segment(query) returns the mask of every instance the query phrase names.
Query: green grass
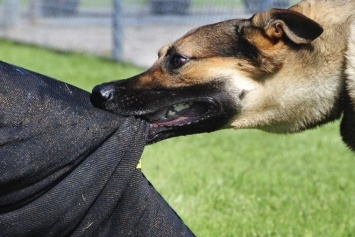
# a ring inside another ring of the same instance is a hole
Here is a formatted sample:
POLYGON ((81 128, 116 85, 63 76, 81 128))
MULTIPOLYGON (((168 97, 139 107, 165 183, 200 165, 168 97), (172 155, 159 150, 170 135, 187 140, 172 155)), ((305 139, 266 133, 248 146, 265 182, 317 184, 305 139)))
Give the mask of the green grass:
MULTIPOLYGON (((355 237, 355 155, 348 150, 342 142, 339 135, 339 123, 337 122, 315 130, 293 135, 275 135, 253 130, 232 131, 226 130, 208 134, 196 135, 171 139, 146 147, 143 156, 143 171, 156 188, 176 211, 197 236, 214 237, 218 236, 275 237, 355 237)), ((62 53, 0 41, 0 60, 10 62, 90 90, 94 85, 109 80, 128 77, 143 70, 126 64, 118 64, 86 55, 62 53)))
POLYGON ((130 64, 118 64, 114 62, 92 56, 80 54, 69 54, 58 51, 53 51, 33 46, 33 47, 18 44, 7 41, 0 41, 0 60, 15 64, 57 79, 64 81, 88 91, 90 91, 93 86, 101 82, 125 78, 132 76, 142 71, 143 69, 135 67, 130 64))
POLYGON ((143 158, 143 169, 147 176, 198 236, 313 236, 346 237, 355 236, 355 157, 341 142, 338 133, 338 122, 316 130, 288 136, 272 135, 257 131, 237 131, 229 130, 206 134, 171 139, 146 148, 143 158))

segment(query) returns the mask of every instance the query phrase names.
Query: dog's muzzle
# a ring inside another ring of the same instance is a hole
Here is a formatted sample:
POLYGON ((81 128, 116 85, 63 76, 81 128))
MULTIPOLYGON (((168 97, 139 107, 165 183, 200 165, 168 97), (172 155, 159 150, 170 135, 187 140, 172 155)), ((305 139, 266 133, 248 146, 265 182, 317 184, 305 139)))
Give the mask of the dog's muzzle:
POLYGON ((94 87, 90 99, 94 106, 111 112, 125 116, 135 116, 145 120, 150 124, 149 128, 148 143, 153 143, 171 137, 206 132, 211 132, 227 126, 230 120, 237 112, 239 107, 226 92, 223 84, 214 84, 196 85, 188 87, 174 88, 141 88, 137 89, 132 86, 131 80, 122 80, 118 81, 106 83, 94 87))

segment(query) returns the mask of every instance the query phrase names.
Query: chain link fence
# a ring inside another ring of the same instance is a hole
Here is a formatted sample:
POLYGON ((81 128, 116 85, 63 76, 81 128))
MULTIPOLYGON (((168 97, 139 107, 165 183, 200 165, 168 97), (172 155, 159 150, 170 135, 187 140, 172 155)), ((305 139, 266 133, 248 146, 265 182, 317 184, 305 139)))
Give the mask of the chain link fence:
POLYGON ((155 61, 157 52, 159 48, 181 36, 189 30, 197 26, 233 18, 243 18, 250 17, 252 13, 272 7, 286 8, 295 1, 289 0, 103 0, 99 1, 91 0, 0 0, 0 38, 42 46, 64 51, 84 52, 112 59, 128 61, 140 66, 147 67, 155 61))

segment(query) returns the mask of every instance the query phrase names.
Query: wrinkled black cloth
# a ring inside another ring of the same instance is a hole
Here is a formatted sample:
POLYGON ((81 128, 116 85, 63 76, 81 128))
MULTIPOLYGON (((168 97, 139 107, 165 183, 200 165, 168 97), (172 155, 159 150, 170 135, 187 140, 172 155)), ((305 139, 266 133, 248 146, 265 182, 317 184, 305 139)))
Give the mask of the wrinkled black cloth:
POLYGON ((150 184, 136 167, 144 147, 147 134, 147 126, 145 122, 134 118, 115 115, 93 107, 90 102, 88 93, 72 86, 47 77, 0 61, 0 233, 0 237, 17 236, 96 236, 194 236, 176 214, 150 184))

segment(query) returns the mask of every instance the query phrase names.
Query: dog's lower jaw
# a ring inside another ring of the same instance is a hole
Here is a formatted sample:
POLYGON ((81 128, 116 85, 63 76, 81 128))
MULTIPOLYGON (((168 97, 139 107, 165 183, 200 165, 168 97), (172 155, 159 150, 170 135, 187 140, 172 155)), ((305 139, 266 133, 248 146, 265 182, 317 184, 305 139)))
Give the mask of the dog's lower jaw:
POLYGON ((149 126, 149 131, 148 135, 147 144, 152 144, 165 139, 173 137, 189 135, 200 133, 212 132, 218 130, 223 129, 228 122, 231 116, 226 115, 218 118, 213 116, 205 118, 202 121, 194 122, 190 124, 186 124, 179 126, 170 126, 158 125, 151 122, 149 126))

